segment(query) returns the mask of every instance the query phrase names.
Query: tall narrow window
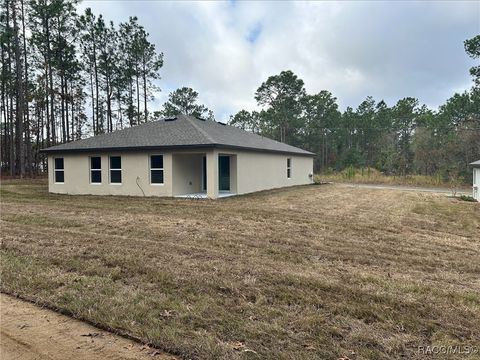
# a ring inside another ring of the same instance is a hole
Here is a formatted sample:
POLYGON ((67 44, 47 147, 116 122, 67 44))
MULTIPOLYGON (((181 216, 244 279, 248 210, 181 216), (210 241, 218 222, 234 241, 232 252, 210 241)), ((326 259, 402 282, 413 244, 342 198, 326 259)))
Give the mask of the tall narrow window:
POLYGON ((115 184, 121 184, 122 182, 122 176, 121 157, 119 156, 110 156, 110 183, 115 184))
POLYGON ((151 156, 150 157, 150 176, 151 184, 163 184, 164 182, 164 172, 163 159, 163 155, 153 155, 151 156))
POLYGON ((57 183, 64 183, 64 158, 55 158, 54 161, 54 182, 57 183))
POLYGON ((290 179, 291 177, 291 158, 287 158, 287 178, 290 179))
POLYGON ((101 157, 97 156, 99 157, 90 157, 90 175, 91 183, 94 184, 99 184, 102 182, 101 167, 101 157))

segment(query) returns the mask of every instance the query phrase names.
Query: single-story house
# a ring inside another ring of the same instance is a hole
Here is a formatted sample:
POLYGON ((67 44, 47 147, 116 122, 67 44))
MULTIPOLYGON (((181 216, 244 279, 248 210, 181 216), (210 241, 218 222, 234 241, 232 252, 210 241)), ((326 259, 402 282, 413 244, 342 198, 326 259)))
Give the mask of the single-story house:
POLYGON ((42 151, 48 155, 48 169, 49 191, 53 193, 74 194, 154 196, 189 196, 215 198, 289 186, 308 184, 313 181, 313 153, 255 134, 221 123, 185 115, 178 116, 151 122, 125 129, 47 148, 42 151))
POLYGON ((476 200, 480 202, 480 160, 473 162, 470 164, 473 168, 473 196, 476 200))

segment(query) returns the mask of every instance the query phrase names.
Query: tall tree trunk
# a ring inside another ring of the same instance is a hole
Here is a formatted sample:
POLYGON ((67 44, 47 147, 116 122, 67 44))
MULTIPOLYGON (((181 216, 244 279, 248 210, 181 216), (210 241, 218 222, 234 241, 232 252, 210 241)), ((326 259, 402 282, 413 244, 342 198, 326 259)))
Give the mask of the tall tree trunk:
POLYGON ((14 30, 15 67, 15 71, 16 79, 15 83, 16 87, 16 133, 16 153, 18 161, 19 173, 22 179, 25 175, 25 162, 24 139, 24 117, 25 99, 23 77, 24 74, 23 69, 22 59, 20 51, 19 34, 19 28, 17 20, 17 13, 16 4, 12 2, 12 14, 14 30))
MULTIPOLYGON (((17 172, 16 169, 14 139, 15 138, 14 127, 14 122, 13 117, 14 113, 13 102, 13 97, 10 93, 9 100, 10 107, 9 114, 9 123, 10 137, 9 141, 10 163, 10 175, 16 175, 17 172)), ((11 74, 11 70, 10 68, 10 72, 11 74)))
MULTIPOLYGON (((44 108, 42 107, 40 108, 41 114, 41 148, 44 148, 45 146, 45 122, 46 118, 45 117, 44 108)), ((43 161, 44 157, 42 157, 42 171, 45 170, 43 161)), ((48 119, 47 117, 47 121, 48 123, 48 119)))
POLYGON ((49 80, 50 86, 49 90, 50 96, 50 109, 51 125, 52 143, 55 145, 57 141, 57 135, 55 117, 55 107, 54 98, 55 94, 54 93, 53 76, 53 72, 52 67, 50 62, 49 64, 49 80))
POLYGON ((143 81, 144 99, 144 106, 145 118, 145 122, 149 121, 148 120, 147 100, 147 83, 146 72, 145 61, 144 59, 143 66, 143 81))
POLYGON ((140 124, 140 101, 139 84, 138 68, 136 65, 136 80, 137 104, 137 124, 140 124))
MULTIPOLYGON (((10 175, 15 175, 15 168, 14 145, 13 141, 14 137, 13 128, 13 101, 12 94, 11 83, 6 83, 6 116, 7 116, 5 120, 8 124, 7 129, 5 136, 8 142, 8 152, 9 156, 8 165, 10 175)), ((8 56, 7 69, 6 74, 11 75, 12 74, 11 59, 11 48, 10 37, 6 37, 6 55, 8 56)), ((10 25, 10 1, 6 1, 6 32, 9 34, 11 30, 10 25)))
POLYGON ((130 78, 129 98, 129 105, 128 114, 129 118, 130 126, 133 126, 134 124, 133 104, 133 80, 134 79, 130 78))
POLYGON ((21 0, 22 26, 23 45, 24 61, 24 73, 25 89, 24 91, 26 100, 25 113, 25 131, 26 153, 26 158, 27 172, 30 177, 32 174, 32 154, 30 125, 29 102, 30 101, 29 96, 28 64, 26 40, 25 21, 24 0, 21 0))
POLYGON ((63 92, 65 99, 65 111, 66 131, 66 139, 68 143, 70 140, 70 133, 69 114, 69 103, 68 84, 68 80, 66 79, 64 79, 64 88, 63 92))
POLYGON ((118 117, 120 124, 120 129, 123 129, 123 122, 122 109, 122 105, 121 92, 119 86, 117 89, 117 93, 118 111, 118 117))
POLYGON ((65 70, 61 69, 60 80, 61 80, 60 84, 61 112, 61 118, 62 124, 61 122, 62 128, 62 141, 64 144, 67 140, 66 126, 65 119, 65 103, 64 82, 64 71, 65 70))
POLYGON ((325 129, 322 129, 322 146, 321 157, 322 155, 321 162, 321 167, 323 171, 325 167, 325 129))
POLYGON ((74 115, 75 103, 75 96, 74 91, 73 80, 71 80, 70 86, 71 102, 72 100, 71 107, 71 129, 72 133, 71 134, 71 138, 72 140, 76 140, 75 133, 75 119, 74 115))
POLYGON ((96 115, 97 125, 96 123, 97 133, 98 133, 100 129, 99 124, 99 88, 98 73, 96 57, 96 46, 95 42, 96 40, 94 36, 93 39, 93 60, 94 68, 95 80, 96 100, 96 115))
POLYGON ((326 130, 325 135, 325 166, 328 166, 328 130, 326 130))
MULTIPOLYGON (((47 147, 49 147, 51 143, 50 122, 50 114, 49 116, 50 109, 49 105, 50 101, 49 102, 48 85, 48 66, 46 62, 49 60, 45 59, 45 98, 46 120, 44 125, 43 123, 43 127, 46 123, 46 143, 47 147)), ((43 142, 42 140, 42 149, 43 147, 43 142)), ((42 138, 43 140, 43 136, 42 134, 42 138)))
POLYGON ((35 173, 38 173, 39 163, 38 154, 38 150, 40 147, 40 136, 42 136, 42 142, 43 140, 43 117, 42 110, 38 104, 35 107, 35 112, 37 120, 36 139, 36 146, 37 152, 35 155, 35 173))
POLYGON ((91 66, 90 73, 90 87, 91 95, 92 115, 92 122, 93 132, 95 136, 97 133, 96 120, 95 113, 96 115, 95 108, 94 90, 93 79, 93 74, 91 70, 93 70, 91 66))
POLYGON ((46 93, 49 98, 49 103, 50 107, 49 112, 50 119, 47 120, 50 121, 51 140, 54 145, 56 142, 56 130, 55 117, 54 110, 55 112, 54 97, 53 74, 51 59, 52 60, 51 50, 50 43, 51 43, 50 36, 50 30, 49 19, 47 15, 44 20, 44 25, 46 29, 46 48, 47 60, 46 64, 48 77, 47 78, 47 91, 46 93))
POLYGON ((107 75, 106 80, 106 86, 107 106, 107 132, 109 132, 113 131, 112 115, 111 106, 111 100, 112 94, 110 82, 110 77, 111 76, 107 75))
MULTIPOLYGON (((2 81, 1 100, 1 102, 0 117, 4 120, 3 123, 4 126, 2 135, 1 144, 2 148, 1 149, 1 162, 3 166, 1 170, 3 171, 7 166, 8 160, 6 156, 8 153, 8 148, 7 144, 8 144, 7 140, 8 132, 7 116, 5 98, 6 98, 5 93, 4 85, 2 81)), ((2 70, 4 66, 3 59, 2 57, 2 59, 2 70)))
POLYGON ((3 137, 1 140, 2 149, 1 150, 1 161, 3 166, 2 171, 9 167, 9 163, 7 155, 8 151, 8 115, 7 88, 6 84, 7 74, 6 54, 6 50, 3 42, 0 44, 1 48, 1 62, 2 66, 1 68, 2 72, 1 93, 1 107, 0 116, 3 120, 4 129, 3 130, 3 137))

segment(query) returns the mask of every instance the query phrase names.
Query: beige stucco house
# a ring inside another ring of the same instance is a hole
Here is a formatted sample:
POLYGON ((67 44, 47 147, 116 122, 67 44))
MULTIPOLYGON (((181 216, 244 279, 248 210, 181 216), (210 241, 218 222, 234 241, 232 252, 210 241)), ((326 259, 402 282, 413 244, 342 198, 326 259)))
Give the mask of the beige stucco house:
POLYGON ((209 197, 214 198, 289 186, 308 184, 312 182, 313 168, 313 153, 221 123, 183 115, 148 123, 121 130, 51 147, 44 150, 48 157, 49 191, 53 193, 74 194, 151 196, 209 197))

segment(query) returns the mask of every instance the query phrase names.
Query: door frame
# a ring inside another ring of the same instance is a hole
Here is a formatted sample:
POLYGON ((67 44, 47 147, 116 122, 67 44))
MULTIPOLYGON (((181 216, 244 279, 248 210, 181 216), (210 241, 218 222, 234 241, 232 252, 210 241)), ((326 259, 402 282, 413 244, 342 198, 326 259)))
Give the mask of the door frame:
POLYGON ((201 190, 202 192, 206 192, 207 190, 207 181, 208 183, 207 174, 207 156, 205 155, 202 156, 201 173, 201 190))
POLYGON ((231 155, 223 154, 219 154, 218 157, 218 191, 221 192, 230 192, 231 190, 231 155), (221 173, 221 163, 220 158, 228 158, 228 178, 229 182, 228 186, 228 190, 222 189, 221 188, 221 179, 220 181, 221 173))

